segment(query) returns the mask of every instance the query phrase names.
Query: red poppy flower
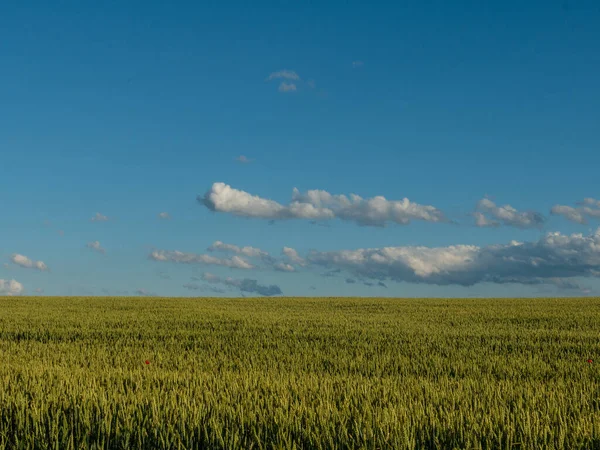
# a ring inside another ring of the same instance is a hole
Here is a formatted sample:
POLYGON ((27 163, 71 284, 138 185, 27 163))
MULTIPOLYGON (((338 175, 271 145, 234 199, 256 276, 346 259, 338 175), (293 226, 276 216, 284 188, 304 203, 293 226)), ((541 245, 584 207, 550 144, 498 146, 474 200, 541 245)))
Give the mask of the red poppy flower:
POLYGON ((588 359, 587 362, 591 364, 593 361, 592 359, 588 359))
POLYGON ((147 360, 145 362, 146 365, 150 364, 150 362, 151 361, 147 360))

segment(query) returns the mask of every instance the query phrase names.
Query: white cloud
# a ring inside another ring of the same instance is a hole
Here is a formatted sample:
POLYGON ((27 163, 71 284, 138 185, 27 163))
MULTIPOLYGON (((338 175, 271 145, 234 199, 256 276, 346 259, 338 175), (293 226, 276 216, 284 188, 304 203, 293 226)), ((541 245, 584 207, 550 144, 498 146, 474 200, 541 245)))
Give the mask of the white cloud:
POLYGON ((510 205, 498 206, 488 198, 484 198, 477 203, 475 215, 477 226, 497 226, 502 224, 519 228, 541 228, 545 222, 545 218, 539 213, 531 211, 521 212, 518 211, 510 205), (487 218, 484 214, 491 215, 492 219, 487 218))
POLYGON ((286 256, 290 261, 296 264, 303 266, 305 265, 305 260, 301 257, 299 256, 297 251, 295 249, 288 247, 283 247, 282 252, 282 254, 286 256))
POLYGON ((235 189, 224 183, 218 182, 213 184, 210 190, 202 197, 198 196, 198 201, 213 211, 233 214, 239 216, 270 219, 290 219, 294 218, 323 220, 337 218, 367 226, 384 226, 388 222, 407 224, 412 220, 421 220, 433 222, 443 222, 447 221, 442 212, 433 206, 422 205, 411 202, 406 198, 399 201, 388 200, 381 196, 365 199, 352 193, 348 198, 344 195, 334 195, 322 190, 311 190, 303 194, 294 187, 291 204, 285 206, 271 200, 252 195, 244 191, 235 189))
POLYGON ((23 285, 14 279, 10 280, 0 279, 0 295, 12 296, 21 294, 23 290, 23 285))
POLYGON ((166 212, 160 212, 158 215, 159 218, 162 219, 170 219, 170 215, 166 212))
POLYGON ((202 264, 223 266, 232 268, 243 269, 253 269, 254 266, 239 256, 234 256, 231 258, 219 258, 209 255, 204 254, 186 253, 178 251, 156 250, 149 255, 149 258, 156 261, 171 262, 189 264, 202 264))
POLYGON ((34 261, 23 255, 17 254, 13 254, 11 257, 11 261, 15 264, 21 266, 19 267, 34 269, 41 271, 48 271, 48 268, 44 262, 40 261, 34 261))
POLYGON ((255 280, 246 278, 242 279, 234 279, 230 277, 224 278, 208 273, 204 273, 203 278, 206 281, 210 283, 218 283, 237 288, 242 292, 254 293, 265 296, 273 296, 282 294, 280 287, 276 285, 261 285, 255 280))
POLYGON ((102 213, 97 212, 90 220, 94 222, 100 222, 107 221, 110 219, 106 216, 101 214, 102 213))
POLYGON ((281 82, 278 88, 279 92, 295 92, 297 89, 297 87, 295 83, 293 83, 281 82))
POLYGON ((364 62, 362 61, 356 60, 358 61, 353 61, 352 64, 353 68, 358 68, 363 66, 364 64, 364 62))
POLYGON ((232 252, 237 254, 241 254, 250 257, 255 257, 268 258, 269 256, 268 252, 266 252, 258 248, 248 246, 242 247, 230 244, 223 243, 222 241, 215 241, 208 249, 208 251, 221 251, 232 252))
POLYGON ((273 265, 273 266, 275 270, 285 272, 295 272, 295 267, 287 263, 282 262, 278 262, 273 265))
POLYGON ((271 73, 267 78, 266 81, 270 81, 276 79, 281 79, 296 80, 294 81, 300 80, 300 78, 298 74, 294 71, 292 70, 284 69, 279 71, 271 73))
POLYGON ((41 288, 36 288, 34 292, 38 293, 42 293, 45 291, 41 288))
POLYGON ((480 212, 474 212, 473 215, 475 219, 476 226, 481 227, 497 227, 501 224, 499 222, 488 218, 482 213, 480 212))
POLYGON ((86 247, 103 254, 105 254, 105 249, 101 247, 101 245, 99 241, 95 241, 91 242, 86 243, 86 247))
POLYGON ((243 155, 241 155, 236 158, 236 159, 239 163, 246 164, 251 163, 252 161, 252 159, 250 159, 243 155))
POLYGON ((356 276, 375 279, 381 282, 386 279, 397 281, 443 285, 451 284, 469 286, 484 282, 498 283, 545 284, 564 285, 567 279, 575 277, 600 277, 600 228, 588 237, 581 234, 563 235, 557 232, 549 233, 537 241, 524 243, 513 241, 505 245, 492 245, 485 247, 466 245, 433 248, 425 247, 392 247, 324 252, 312 251, 307 257, 307 261, 313 265, 334 269, 344 270, 356 276))
POLYGON ((561 215, 571 221, 582 224, 587 224, 588 218, 600 218, 600 201, 592 198, 585 198, 583 202, 577 203, 581 206, 574 207, 563 205, 556 205, 551 208, 551 215, 561 215))

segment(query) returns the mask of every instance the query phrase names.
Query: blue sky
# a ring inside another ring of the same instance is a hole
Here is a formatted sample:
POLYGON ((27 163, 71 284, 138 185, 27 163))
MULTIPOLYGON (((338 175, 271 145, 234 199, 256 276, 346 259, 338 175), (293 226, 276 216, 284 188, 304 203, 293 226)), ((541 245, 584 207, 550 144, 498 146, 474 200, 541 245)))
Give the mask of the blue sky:
POLYGON ((91 295, 155 294, 168 296, 239 295, 489 296, 596 295, 600 286, 600 207, 598 185, 600 126, 600 4, 594 0, 515 2, 329 2, 325 5, 282 2, 171 4, 150 1, 86 3, 11 2, 0 6, 0 204, 0 294, 91 295), (284 247, 296 250, 296 259, 281 253, 284 247), (98 212, 109 220, 91 221, 98 212))

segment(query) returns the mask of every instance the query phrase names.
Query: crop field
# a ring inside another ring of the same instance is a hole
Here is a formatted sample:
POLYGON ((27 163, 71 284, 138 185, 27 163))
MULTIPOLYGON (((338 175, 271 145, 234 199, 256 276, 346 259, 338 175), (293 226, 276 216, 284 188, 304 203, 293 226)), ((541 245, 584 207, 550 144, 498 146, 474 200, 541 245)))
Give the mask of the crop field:
POLYGON ((0 297, 0 449, 127 449, 131 448, 300 449, 542 449, 600 449, 600 298, 498 299, 261 298, 78 298, 0 297))

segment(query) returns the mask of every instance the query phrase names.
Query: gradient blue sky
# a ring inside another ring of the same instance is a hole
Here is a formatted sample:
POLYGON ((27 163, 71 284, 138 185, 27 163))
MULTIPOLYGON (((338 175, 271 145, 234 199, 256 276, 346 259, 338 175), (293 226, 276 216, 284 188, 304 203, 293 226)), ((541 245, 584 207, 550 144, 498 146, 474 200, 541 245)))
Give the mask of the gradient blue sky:
POLYGON ((285 295, 476 296, 594 295, 600 287, 600 213, 598 168, 600 164, 600 3, 595 0, 425 2, 155 2, 4 2, 0 7, 0 281, 0 293, 63 295, 111 295, 149 293, 168 296, 259 295, 258 286, 278 286, 285 295), (199 200, 219 181, 235 189, 288 206, 294 188, 371 198, 377 196, 435 206, 452 224, 413 219, 407 224, 366 225, 347 218, 369 213, 365 201, 317 225, 300 216, 275 221, 252 211, 254 206, 209 208, 199 200), (231 259, 236 252, 206 251, 215 241, 263 249, 279 262, 292 263, 281 254, 283 246, 294 248, 305 262, 286 273, 253 258, 255 269, 238 269, 200 263, 188 264, 151 259, 152 251, 174 251, 231 259), (476 205, 483 199, 518 210, 478 207, 492 226, 476 226, 476 205), (367 249, 386 258, 349 259, 337 251, 367 249), (267 77, 285 69, 300 79, 267 77), (281 82, 294 83, 296 91, 279 92, 281 82), (97 240, 105 251, 104 255, 86 245, 97 240), (108 217, 108 221, 90 221, 97 212, 108 217), (37 270, 35 261, 42 261, 49 270, 37 270), (247 164, 236 160, 241 154, 252 160, 247 164), (560 231, 560 244, 548 235, 560 231), (404 247, 387 254, 383 247, 404 247), (332 277, 321 274, 339 269, 332 277))

